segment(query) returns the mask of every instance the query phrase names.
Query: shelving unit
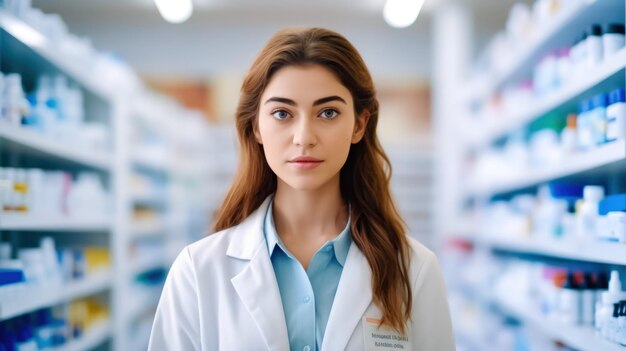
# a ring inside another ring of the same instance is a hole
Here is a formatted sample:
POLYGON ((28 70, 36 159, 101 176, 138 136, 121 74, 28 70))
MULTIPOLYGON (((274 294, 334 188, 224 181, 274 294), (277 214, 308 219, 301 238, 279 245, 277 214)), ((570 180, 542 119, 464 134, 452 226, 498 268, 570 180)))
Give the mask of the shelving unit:
POLYGON ((612 242, 604 242, 592 240, 584 240, 544 238, 501 238, 494 236, 477 235, 475 230, 474 234, 466 234, 457 237, 471 241, 476 244, 500 250, 512 252, 557 258, 576 261, 580 261, 613 265, 622 265, 626 266, 626 245, 622 243, 612 242))
MULTIPOLYGON (((44 33, 39 32, 25 22, 0 7, 0 29, 2 62, 0 69, 3 73, 19 73, 23 78, 23 88, 34 89, 34 83, 40 75, 63 76, 84 95, 85 120, 98 122, 107 128, 108 138, 112 136, 111 129, 118 121, 117 96, 92 75, 90 70, 77 67, 76 61, 70 57, 44 33)), ((0 126, 0 167, 38 168, 54 171, 63 171, 73 175, 86 171, 100 175, 110 199, 115 197, 115 185, 112 180, 115 175, 114 162, 116 155, 113 147, 107 150, 93 149, 69 140, 55 139, 31 129, 2 122, 0 126)), ((44 217, 27 214, 11 214, 0 211, 0 240, 9 240, 18 249, 23 241, 34 235, 44 234, 62 242, 66 235, 99 233, 99 235, 81 235, 82 245, 89 243, 100 246, 105 245, 112 251, 115 234, 114 214, 117 209, 109 205, 107 213, 96 213, 90 218, 69 215, 44 217)), ((110 302, 111 293, 115 288, 114 280, 115 268, 111 267, 67 284, 49 285, 22 283, 2 287, 0 294, 5 293, 0 300, 0 321, 5 320, 42 309, 67 304, 76 299, 97 295, 103 297, 103 301, 110 302)), ((106 343, 112 336, 112 322, 108 321, 98 326, 82 337, 63 346, 58 350, 88 350, 106 343)))
POLYGON ((593 328, 566 324, 546 318, 547 317, 532 312, 532 308, 524 304, 507 302, 507 301, 498 300, 494 302, 507 314, 541 331, 552 338, 578 350, 624 351, 625 347, 598 337, 593 328))
POLYGON ((105 213, 96 213, 92 218, 55 216, 43 217, 0 212, 0 241, 12 240, 18 248, 30 237, 51 236, 63 243, 80 237, 81 244, 90 243, 109 248, 113 266, 108 270, 89 276, 84 280, 61 286, 32 286, 25 284, 15 284, 9 287, 13 292, 9 295, 5 287, 0 288, 0 321, 48 307, 63 305, 75 299, 96 295, 108 303, 111 319, 95 326, 80 338, 72 341, 57 350, 70 351, 84 351, 96 348, 123 350, 145 349, 147 345, 146 330, 162 289, 158 284, 146 284, 136 277, 140 274, 158 268, 168 269, 174 257, 184 245, 199 238, 207 229, 209 199, 206 185, 213 170, 197 163, 209 163, 212 126, 198 113, 185 109, 170 99, 150 92, 129 69, 128 77, 103 79, 103 67, 108 59, 93 51, 91 59, 74 57, 62 48, 64 43, 48 37, 0 6, 0 48, 4 49, 0 69, 4 73, 22 73, 24 86, 30 90, 40 75, 62 75, 84 94, 85 120, 102 123, 108 130, 107 150, 93 150, 48 137, 33 130, 0 122, 0 167, 40 168, 46 170, 59 170, 75 175, 84 171, 94 172, 102 177, 109 199, 105 213), (144 146, 132 137, 142 128, 151 128, 167 142, 165 147, 155 151, 150 144, 144 146), (138 172, 159 179, 157 192, 143 193, 133 188, 130 175, 138 172), (163 254, 156 257, 133 257, 133 246, 143 241, 161 244, 163 254), (153 208, 157 214, 155 218, 135 221, 132 217, 134 207, 153 208), (134 335, 136 323, 141 323, 141 335, 134 335))
POLYGON ((7 123, 0 122, 0 141, 4 147, 29 154, 39 154, 43 157, 53 157, 59 159, 56 161, 80 165, 98 170, 110 171, 112 166, 112 156, 101 152, 86 150, 79 146, 69 145, 65 145, 61 142, 41 135, 40 133, 22 128, 18 128, 7 123))
MULTIPOLYGON (((438 220, 439 235, 452 245, 461 245, 477 266, 487 270, 486 264, 499 265, 488 259, 517 263, 521 260, 544 261, 563 267, 603 267, 604 271, 615 269, 623 273, 626 268, 626 244, 566 237, 556 238, 531 234, 527 237, 507 235, 506 229, 482 223, 480 213, 469 209, 520 194, 532 193, 541 185, 554 181, 582 182, 586 184, 606 184, 608 194, 623 192, 626 185, 623 181, 626 170, 626 140, 621 140, 604 144, 586 151, 569 154, 542 167, 527 167, 511 164, 509 170, 500 165, 496 171, 497 155, 491 160, 494 165, 490 175, 486 166, 474 174, 466 166, 489 148, 501 149, 510 135, 526 135, 526 128, 545 116, 564 116, 578 112, 578 102, 626 85, 626 47, 599 64, 571 77, 556 90, 543 96, 527 95, 528 101, 518 104, 514 110, 508 110, 503 98, 510 89, 533 76, 534 67, 547 55, 574 43, 591 24, 624 23, 626 19, 626 2, 622 0, 589 0, 569 3, 541 26, 534 23, 532 40, 524 44, 510 44, 510 60, 502 60, 502 67, 493 67, 475 74, 477 80, 454 93, 445 88, 439 91, 441 101, 457 107, 439 110, 447 112, 434 117, 449 121, 441 124, 449 127, 451 131, 440 129, 438 133, 455 139, 459 143, 447 150, 451 162, 443 161, 443 180, 436 196, 445 199, 446 208, 451 208, 438 220), (495 252, 506 252, 505 258, 488 256, 495 252), (508 260, 513 255, 516 260, 508 260)), ((493 314, 491 307, 495 306, 501 315, 511 317, 551 340, 557 340, 574 349, 581 350, 626 350, 626 347, 598 337, 592 327, 566 325, 533 311, 530 305, 517 300, 502 300, 490 295, 484 295, 475 300, 481 309, 493 314)), ((442 74, 438 86, 450 88, 465 83, 463 69, 458 69, 459 76, 454 77, 442 74)), ((494 276, 484 272, 484 289, 491 289, 494 276)), ((469 344, 482 345, 486 341, 467 337, 469 344)), ((452 30, 452 24, 445 29, 457 35, 468 28, 452 30)), ((452 39, 446 31, 442 38, 452 39)), ((464 61, 459 67, 468 67, 464 61)), ((453 294, 462 292, 454 288, 453 294)), ((446 66, 447 71, 455 68, 446 66)), ((474 276, 466 279, 478 279, 474 276)))
POLYGON ((110 321, 101 322, 91 328, 89 331, 79 338, 71 341, 62 347, 56 348, 52 351, 74 351, 91 350, 97 347, 102 344, 111 337, 113 328, 110 321))
POLYGON ((163 282, 142 282, 137 278, 147 273, 169 268, 176 254, 188 243, 196 239, 192 233, 199 235, 206 230, 208 217, 205 211, 208 199, 203 197, 208 176, 206 168, 189 166, 207 160, 209 133, 209 129, 200 115, 184 109, 160 95, 145 90, 136 95, 127 106, 129 121, 123 134, 126 151, 120 162, 120 182, 128 184, 119 199, 119 205, 126 213, 120 220, 123 234, 119 243, 119 250, 127 263, 119 272, 120 295, 125 297, 119 306, 118 334, 119 338, 116 350, 147 348, 147 334, 134 335, 140 324, 155 311, 163 282), (149 180, 151 186, 144 189, 134 189, 131 180, 138 175, 149 180), (194 227, 194 210, 202 211, 196 214, 202 218, 194 227), (150 212, 148 216, 132 215, 138 210, 150 212), (144 246, 151 252, 156 252, 151 256, 146 256, 146 252, 141 250, 144 246))
POLYGON ((142 315, 150 311, 154 311, 156 309, 156 305, 158 301, 159 295, 152 292, 143 292, 139 297, 132 306, 126 312, 128 320, 133 320, 142 315))
POLYGON ((112 229, 111 221, 105 218, 91 219, 74 218, 70 217, 32 218, 34 216, 24 215, 4 215, 0 220, 0 230, 11 231, 37 231, 64 232, 106 232, 112 229))
POLYGON ((0 321, 4 320, 46 307, 57 305, 79 298, 95 294, 111 288, 112 282, 112 272, 109 270, 95 273, 82 280, 72 282, 66 285, 50 286, 46 286, 26 284, 17 284, 5 287, 0 289, 0 294, 3 298, 0 301, 0 321), (42 289, 45 289, 45 293, 42 293, 42 289))
MULTIPOLYGON (((565 157, 557 163, 553 164, 548 167, 542 168, 529 169, 524 172, 519 172, 498 180, 474 180, 468 184, 468 194, 473 197, 481 197, 486 198, 498 194, 524 188, 557 179, 584 173, 588 174, 592 172, 598 173, 603 171, 603 167, 616 166, 616 163, 626 161, 626 143, 623 139, 618 141, 606 144, 585 152, 578 153, 565 157)), ((621 164, 616 167, 624 167, 626 164, 621 164)))
MULTIPOLYGON (((509 132, 524 126, 533 120, 554 110, 576 110, 576 104, 582 97, 589 96, 594 93, 604 91, 607 86, 612 86, 623 79, 626 65, 626 48, 619 51, 598 67, 591 69, 583 75, 573 78, 561 89, 545 97, 538 98, 530 103, 525 108, 514 111, 503 111, 500 120, 488 125, 478 137, 475 147, 484 147, 509 132)), ((483 115, 482 120, 487 120, 483 115)), ((601 0, 595 2, 602 2, 601 0)))
POLYGON ((432 200, 432 166, 433 160, 432 145, 425 143, 388 147, 385 148, 392 164, 399 166, 393 170, 390 188, 402 217, 406 221, 410 235, 416 238, 427 245, 431 245, 433 241, 432 230, 432 210, 431 206, 432 200))
POLYGON ((67 55, 59 47, 57 43, 51 41, 45 33, 41 33, 26 23, 15 17, 4 9, 0 9, 0 27, 7 33, 24 44, 40 58, 56 67, 82 85, 87 90, 96 94, 100 97, 106 100, 114 100, 116 87, 107 85, 107 84, 97 80, 90 72, 89 67, 80 67, 72 63, 74 60, 68 60, 67 55))
POLYGON ((543 27, 536 29, 537 35, 525 45, 518 45, 512 49, 511 58, 506 66, 492 73, 486 83, 479 85, 470 85, 469 93, 462 94, 476 100, 485 100, 504 86, 519 80, 528 74, 539 59, 557 43, 564 43, 571 44, 581 28, 585 28, 593 23, 604 21, 613 21, 620 18, 621 14, 611 10, 612 3, 605 0, 585 0, 583 1, 575 2, 553 19, 545 23, 543 27))

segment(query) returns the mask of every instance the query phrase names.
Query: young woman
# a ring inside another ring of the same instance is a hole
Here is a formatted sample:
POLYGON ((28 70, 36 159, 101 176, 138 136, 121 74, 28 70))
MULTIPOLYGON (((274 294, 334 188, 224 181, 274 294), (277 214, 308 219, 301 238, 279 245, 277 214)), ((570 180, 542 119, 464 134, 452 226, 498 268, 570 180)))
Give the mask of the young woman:
POLYGON ((378 103, 370 74, 356 49, 341 35, 323 28, 283 30, 271 38, 254 62, 243 84, 236 119, 241 149, 241 161, 237 176, 218 213, 214 234, 188 246, 173 263, 157 309, 149 350, 329 350, 397 350, 446 351, 455 349, 443 277, 434 254, 408 235, 395 207, 389 190, 390 164, 377 138, 378 103))

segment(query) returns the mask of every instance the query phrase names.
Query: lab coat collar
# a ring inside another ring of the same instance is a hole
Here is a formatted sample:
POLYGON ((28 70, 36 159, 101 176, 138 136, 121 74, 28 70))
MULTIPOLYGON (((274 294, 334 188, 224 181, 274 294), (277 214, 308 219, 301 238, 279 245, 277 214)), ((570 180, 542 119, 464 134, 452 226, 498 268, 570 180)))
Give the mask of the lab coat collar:
POLYGON ((264 201, 255 211, 242 222, 234 228, 233 237, 227 250, 227 255, 236 258, 249 260, 253 258, 259 246, 264 243, 263 227, 265 215, 273 195, 269 195, 264 201))
POLYGON ((234 229, 233 238, 227 252, 229 256, 250 261, 241 272, 231 279, 234 288, 259 329, 266 343, 268 350, 289 350, 289 344, 288 335, 280 293, 272 265, 268 252, 265 248, 265 243, 262 230, 262 224, 269 201, 269 196, 258 209, 234 229))
POLYGON ((372 301, 371 270, 366 258, 353 241, 352 241, 339 283, 325 332, 321 350, 344 350, 356 328, 360 325, 361 320, 372 301))

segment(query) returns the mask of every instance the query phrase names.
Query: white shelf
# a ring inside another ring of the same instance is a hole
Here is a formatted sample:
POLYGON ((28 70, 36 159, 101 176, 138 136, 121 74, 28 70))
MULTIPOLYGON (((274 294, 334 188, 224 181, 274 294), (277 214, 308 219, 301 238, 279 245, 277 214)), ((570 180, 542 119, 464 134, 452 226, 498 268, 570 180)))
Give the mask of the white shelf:
POLYGON ((135 221, 132 227, 131 237, 135 238, 142 238, 155 237, 162 236, 165 231, 165 226, 162 221, 154 219, 147 220, 143 220, 135 221))
POLYGON ((76 299, 82 297, 91 295, 110 288, 112 280, 112 273, 109 269, 94 273, 82 280, 56 286, 45 286, 23 283, 8 285, 0 289, 0 321, 24 314, 32 312, 42 308, 49 307, 76 299))
POLYGON ((128 313, 127 318, 130 320, 134 320, 138 317, 152 310, 155 310, 158 304, 160 296, 160 288, 157 294, 151 291, 141 292, 135 292, 135 297, 130 299, 135 302, 131 304, 130 303, 127 312, 128 313))
POLYGON ((132 161, 135 166, 141 169, 147 170, 153 173, 168 175, 171 172, 166 161, 162 159, 157 159, 151 156, 149 157, 145 155, 143 156, 140 154, 136 154, 132 156, 132 161))
POLYGON ((15 17, 4 9, 0 9, 0 27, 23 44, 31 49, 45 60, 48 61, 70 76, 91 92, 108 101, 113 100, 113 94, 109 93, 112 91, 97 81, 91 70, 82 70, 73 63, 77 60, 68 56, 60 50, 58 43, 53 42, 47 38, 45 34, 41 33, 20 19, 15 17))
POLYGON ((89 331, 79 338, 71 341, 65 345, 58 348, 53 349, 53 351, 84 351, 91 350, 102 344, 112 336, 112 325, 110 321, 103 321, 105 322, 100 322, 96 325, 90 328, 89 331))
POLYGON ((138 204, 152 205, 161 206, 165 205, 167 202, 167 198, 165 194, 136 194, 132 196, 133 203, 138 204))
POLYGON ((474 236, 466 234, 462 234, 457 238, 473 241, 481 245, 513 252, 525 253, 581 261, 609 264, 622 265, 626 265, 626 244, 623 243, 588 240, 541 238, 543 239, 531 238, 499 238, 491 236, 474 236))
POLYGON ((4 147, 9 147, 13 149, 19 148, 30 153, 34 153, 48 157, 52 156, 69 162, 79 164, 93 168, 103 170, 110 171, 112 162, 112 156, 100 152, 87 150, 79 146, 66 144, 62 141, 53 139, 35 131, 20 127, 15 126, 5 122, 0 122, 0 142, 5 142, 4 147))
POLYGON ((151 270, 167 266, 166 265, 165 258, 159 255, 160 256, 151 256, 143 258, 136 258, 131 264, 130 271, 133 276, 151 270))
MULTIPOLYGON (((519 79, 520 72, 530 71, 545 52, 552 50, 557 46, 566 44, 561 37, 572 39, 576 36, 582 35, 583 30, 591 23, 597 23, 601 19, 610 20, 606 11, 619 5, 617 1, 612 2, 601 0, 582 0, 577 4, 569 7, 550 20, 542 27, 537 28, 537 36, 515 54, 507 66, 492 75, 492 79, 487 83, 485 89, 481 89, 479 98, 484 100, 506 84, 519 79)), ((571 40, 567 40, 568 45, 571 40)))
MULTIPOLYGON (((483 136, 479 137, 476 146, 486 146, 506 133, 521 127, 529 123, 535 119, 548 113, 555 108, 575 99, 587 91, 618 73, 622 72, 626 66, 626 48, 608 59, 599 66, 571 79, 567 85, 552 93, 531 103, 527 104, 527 108, 515 111, 503 111, 500 115, 504 117, 492 126, 486 128, 483 136)), ((619 77, 621 82, 620 86, 623 86, 623 74, 619 77)))
POLYGON ((580 350, 585 350, 594 351, 598 350, 607 351, 625 351, 626 348, 616 343, 611 342, 596 335, 593 327, 571 325, 560 323, 537 313, 532 312, 532 308, 523 304, 514 304, 503 301, 496 300, 495 303, 507 314, 536 329, 542 331, 546 336, 562 342, 568 346, 580 350))
POLYGON ((622 161, 626 159, 626 144, 624 140, 620 140, 602 145, 586 152, 580 152, 564 158, 559 162, 547 167, 539 169, 531 169, 508 176, 506 179, 499 179, 475 181, 469 184, 468 188, 470 196, 481 197, 486 197, 500 193, 504 193, 538 184, 560 178, 591 170, 603 166, 605 166, 617 161, 622 161))
POLYGON ((67 231, 78 232, 109 231, 111 228, 111 222, 108 218, 90 219, 82 219, 67 217, 57 217, 43 218, 40 216, 0 213, 0 230, 23 231, 67 231))

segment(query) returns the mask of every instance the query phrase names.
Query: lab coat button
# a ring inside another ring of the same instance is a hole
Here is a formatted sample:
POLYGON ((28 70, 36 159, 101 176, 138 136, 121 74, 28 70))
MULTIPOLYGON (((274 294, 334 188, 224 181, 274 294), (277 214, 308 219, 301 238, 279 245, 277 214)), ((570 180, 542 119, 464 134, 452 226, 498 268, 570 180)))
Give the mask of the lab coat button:
POLYGON ((303 351, 310 351, 311 349, 312 348, 308 345, 306 345, 305 347, 304 345, 303 351))
POLYGON ((310 297, 309 296, 305 296, 303 299, 304 304, 305 303, 308 303, 310 301, 310 297))

